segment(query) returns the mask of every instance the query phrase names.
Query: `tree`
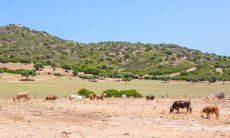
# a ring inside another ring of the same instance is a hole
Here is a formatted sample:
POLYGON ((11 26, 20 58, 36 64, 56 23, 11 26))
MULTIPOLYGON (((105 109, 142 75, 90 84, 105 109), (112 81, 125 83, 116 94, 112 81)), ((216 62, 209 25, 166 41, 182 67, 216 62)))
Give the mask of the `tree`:
POLYGON ((217 77, 216 76, 212 76, 209 80, 209 83, 213 83, 217 81, 217 77))
POLYGON ((71 66, 66 64, 64 64, 63 66, 62 64, 62 69, 67 70, 71 70, 71 66))
POLYGON ((198 78, 201 83, 206 80, 206 78, 204 74, 203 73, 199 76, 198 77, 198 78))
POLYGON ((103 65, 102 64, 101 69, 105 70, 109 67, 107 65, 103 65))
POLYGON ((121 79, 122 77, 123 79, 123 75, 122 74, 117 72, 118 73, 113 74, 113 77, 118 78, 119 78, 119 82, 121 79))
POLYGON ((51 64, 52 69, 53 68, 57 67, 57 66, 53 61, 51 64))
POLYGON ((78 76, 78 71, 77 70, 73 70, 73 72, 72 70, 73 76, 78 76))
POLYGON ((43 63, 39 62, 38 62, 34 64, 34 68, 37 70, 40 70, 44 68, 44 67, 43 63))
POLYGON ((84 73, 88 74, 99 75, 101 71, 99 69, 92 67, 88 67, 84 69, 84 73))
POLYGON ((33 70, 24 70, 21 72, 21 76, 25 76, 26 78, 27 81, 29 77, 30 76, 35 76, 36 74, 37 73, 33 70))

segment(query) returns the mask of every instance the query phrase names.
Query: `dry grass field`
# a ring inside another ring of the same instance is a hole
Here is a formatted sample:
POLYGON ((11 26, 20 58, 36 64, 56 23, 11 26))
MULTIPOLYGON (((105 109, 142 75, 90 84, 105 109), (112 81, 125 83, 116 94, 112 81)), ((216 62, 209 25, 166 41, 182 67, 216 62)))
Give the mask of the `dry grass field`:
POLYGON ((83 81, 76 77, 67 76, 63 77, 59 77, 44 74, 33 77, 35 81, 29 82, 20 82, 21 76, 10 74, 1 74, 0 83, 0 137, 20 138, 23 137, 75 137, 85 138, 106 137, 112 138, 129 137, 141 137, 145 138, 160 137, 230 137, 230 100, 206 100, 202 99, 202 95, 211 95, 220 92, 224 92, 228 97, 230 94, 230 83, 228 82, 224 85, 220 82, 212 84, 204 83, 191 84, 187 82, 175 81, 168 83, 162 83, 161 81, 145 80, 133 80, 126 85, 124 82, 119 82, 112 79, 101 80, 98 82, 93 82, 83 81), (71 94, 76 94, 80 88, 86 88, 99 93, 107 89, 135 89, 142 93, 144 96, 150 94, 158 97, 152 101, 147 101, 143 98, 133 99, 135 98, 109 98, 102 101, 84 99, 76 101, 69 101, 67 97, 71 94), (174 101, 178 99, 191 100, 193 110, 192 114, 185 114, 185 109, 182 109, 180 114, 175 113, 169 113, 169 109, 174 101), (220 107, 220 119, 216 120, 215 115, 211 115, 211 119, 206 119, 206 114, 201 113, 202 108, 209 105, 214 105, 220 107), (29 92, 30 101, 21 100, 15 102, 10 98, 18 92, 29 92), (44 101, 44 97, 50 95, 58 95, 57 101, 44 101), (185 93, 188 96, 184 98, 185 93), (167 99, 166 95, 170 96, 167 99))
POLYGON ((149 138, 156 137, 230 137, 230 100, 213 100, 205 101, 199 98, 191 99, 193 111, 192 114, 185 114, 185 109, 181 109, 181 114, 173 113, 169 113, 169 109, 175 99, 158 98, 153 101, 147 101, 143 98, 138 99, 130 98, 125 99, 117 98, 106 99, 101 101, 85 99, 77 101, 70 101, 66 98, 60 98, 56 101, 44 101, 44 99, 32 99, 28 101, 13 102, 10 98, 1 98, 0 101, 1 108, 0 113, 0 123, 1 137, 10 137, 14 138, 27 137, 66 137, 95 138, 110 137, 108 138, 133 137, 149 138), (206 114, 201 113, 202 108, 208 105, 217 105, 220 109, 220 119, 216 120, 215 115, 211 115, 211 119, 206 119, 206 114))
POLYGON ((11 96, 19 92, 25 91, 29 92, 30 96, 43 97, 50 95, 56 95, 59 97, 63 97, 68 96, 71 94, 76 94, 79 89, 86 88, 94 91, 100 93, 107 89, 120 89, 118 90, 127 89, 135 89, 142 93, 144 96, 149 94, 154 95, 159 97, 163 96, 166 97, 167 93, 169 97, 184 97, 186 93, 187 97, 200 97, 203 95, 209 95, 214 94, 218 92, 223 92, 229 96, 230 94, 230 82, 226 82, 225 85, 222 85, 222 82, 214 83, 215 84, 201 83, 191 84, 191 83, 180 81, 172 81, 169 83, 162 83, 162 81, 148 80, 133 80, 126 85, 124 82, 118 82, 113 79, 102 80, 98 82, 93 82, 83 81, 76 77, 58 77, 51 75, 39 75, 32 78, 36 81, 30 82, 22 82, 18 81, 22 78, 20 75, 7 74, 1 74, 0 83, 0 96, 11 96))

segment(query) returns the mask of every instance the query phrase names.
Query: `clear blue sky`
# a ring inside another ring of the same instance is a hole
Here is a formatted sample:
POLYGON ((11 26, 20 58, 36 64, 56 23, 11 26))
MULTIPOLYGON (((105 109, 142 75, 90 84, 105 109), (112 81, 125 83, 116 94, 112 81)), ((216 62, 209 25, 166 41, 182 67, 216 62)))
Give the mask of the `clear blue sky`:
POLYGON ((1 0, 0 19, 0 25, 3 26, 11 23, 16 24, 20 24, 36 30, 45 31, 53 35, 66 39, 82 42, 115 41, 143 42, 146 43, 172 43, 187 47, 201 50, 205 52, 212 52, 218 54, 230 56, 230 0, 1 0))

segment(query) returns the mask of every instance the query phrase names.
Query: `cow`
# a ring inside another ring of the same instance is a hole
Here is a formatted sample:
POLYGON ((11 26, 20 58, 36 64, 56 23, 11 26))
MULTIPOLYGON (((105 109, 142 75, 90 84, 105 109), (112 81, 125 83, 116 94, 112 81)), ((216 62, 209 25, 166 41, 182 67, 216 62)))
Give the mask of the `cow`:
POLYGON ((153 96, 146 96, 146 100, 148 101, 149 100, 154 100, 155 97, 153 96))
POLYGON ((96 96, 95 94, 91 93, 86 96, 91 100, 94 100, 96 96))
POLYGON ((57 96, 47 96, 44 101, 49 100, 56 100, 57 98, 57 96))
POLYGON ((98 95, 96 95, 97 100, 104 100, 104 95, 102 94, 98 95))
POLYGON ((189 101, 184 101, 178 100, 180 101, 175 101, 170 109, 170 113, 171 113, 175 110, 173 109, 177 110, 177 113, 179 113, 179 108, 183 108, 181 109, 187 108, 186 114, 189 110, 190 115, 192 111, 191 104, 191 102, 189 101))
POLYGON ((12 98, 15 103, 16 99, 19 101, 22 97, 23 98, 26 100, 29 100, 28 95, 28 93, 26 92, 21 92, 17 94, 16 97, 12 97, 12 98))
POLYGON ((127 97, 124 93, 123 95, 122 93, 121 98, 125 99, 127 97))
POLYGON ((217 121, 219 118, 219 108, 216 106, 208 106, 204 108, 203 108, 202 112, 205 113, 207 113, 207 118, 210 118, 210 113, 213 114, 215 113, 217 121))
POLYGON ((79 100, 83 99, 83 96, 75 95, 70 95, 69 98, 69 100, 74 100, 81 99, 79 100))

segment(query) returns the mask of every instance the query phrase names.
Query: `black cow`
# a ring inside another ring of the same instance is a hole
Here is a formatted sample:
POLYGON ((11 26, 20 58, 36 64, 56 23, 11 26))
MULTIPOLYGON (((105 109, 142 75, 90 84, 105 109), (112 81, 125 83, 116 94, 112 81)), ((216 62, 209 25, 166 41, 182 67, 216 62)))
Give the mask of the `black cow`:
POLYGON ((189 101, 183 101, 179 100, 181 101, 175 101, 170 109, 170 113, 171 113, 175 110, 173 109, 177 110, 177 113, 179 113, 179 108, 183 108, 181 109, 187 108, 186 114, 189 110, 190 115, 192 111, 191 104, 191 102, 189 101))
POLYGON ((149 100, 154 100, 155 97, 153 96, 146 96, 146 100, 148 101, 149 100))

